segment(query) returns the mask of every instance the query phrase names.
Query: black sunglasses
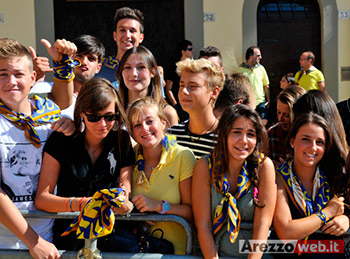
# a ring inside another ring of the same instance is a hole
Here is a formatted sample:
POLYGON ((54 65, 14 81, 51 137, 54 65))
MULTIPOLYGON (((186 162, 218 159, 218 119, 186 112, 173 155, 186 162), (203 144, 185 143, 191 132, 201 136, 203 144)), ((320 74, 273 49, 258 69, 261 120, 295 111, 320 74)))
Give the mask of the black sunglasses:
POLYGON ((118 119, 119 113, 109 114, 102 115, 96 114, 91 114, 83 113, 85 114, 88 121, 93 123, 96 122, 100 121, 102 117, 103 117, 105 121, 106 121, 110 122, 118 119))
POLYGON ((189 51, 192 51, 193 49, 194 48, 190 47, 186 49, 189 51))

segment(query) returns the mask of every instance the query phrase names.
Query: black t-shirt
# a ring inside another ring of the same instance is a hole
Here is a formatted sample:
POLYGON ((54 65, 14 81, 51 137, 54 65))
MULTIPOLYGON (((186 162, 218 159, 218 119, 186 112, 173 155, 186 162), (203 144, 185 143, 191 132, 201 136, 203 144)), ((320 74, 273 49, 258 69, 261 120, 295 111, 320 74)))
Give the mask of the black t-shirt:
MULTIPOLYGON (((44 148, 44 152, 46 152, 56 159, 60 163, 61 168, 57 183, 57 195, 64 197, 91 197, 97 191, 101 189, 118 187, 120 169, 127 166, 133 166, 135 159, 134 153, 130 143, 130 138, 128 133, 123 129, 120 140, 120 149, 119 146, 118 133, 111 130, 104 140, 102 152, 94 164, 92 164, 90 157, 85 147, 84 138, 84 133, 77 136, 65 136, 64 134, 55 132, 49 138, 44 148)), ((54 227, 54 242, 59 249, 75 250, 80 248, 75 239, 75 233, 71 233, 67 238, 63 238, 59 237, 68 227, 72 220, 56 220, 54 227)))
POLYGON ((171 91, 172 91, 173 94, 175 99, 176 99, 176 102, 179 102, 178 95, 179 90, 179 86, 180 78, 176 72, 176 63, 174 63, 167 72, 167 79, 172 81, 173 82, 171 91))

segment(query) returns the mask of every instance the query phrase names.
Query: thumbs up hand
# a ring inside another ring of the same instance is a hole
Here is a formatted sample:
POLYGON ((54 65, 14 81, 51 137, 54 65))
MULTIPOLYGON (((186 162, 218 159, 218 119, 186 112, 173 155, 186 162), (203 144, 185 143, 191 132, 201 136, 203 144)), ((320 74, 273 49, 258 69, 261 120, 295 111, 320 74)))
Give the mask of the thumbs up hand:
POLYGON ((52 44, 47 40, 42 38, 41 42, 46 48, 49 54, 54 60, 59 62, 61 60, 62 56, 62 54, 66 54, 68 57, 72 57, 77 51, 77 48, 75 44, 71 42, 64 39, 55 41, 54 45, 50 45, 52 44))
POLYGON ((34 48, 30 46, 29 45, 29 49, 31 53, 33 61, 34 69, 35 72, 36 70, 37 75, 36 79, 38 80, 44 77, 46 73, 52 72, 53 71, 51 67, 50 68, 49 59, 46 57, 38 57, 34 48))

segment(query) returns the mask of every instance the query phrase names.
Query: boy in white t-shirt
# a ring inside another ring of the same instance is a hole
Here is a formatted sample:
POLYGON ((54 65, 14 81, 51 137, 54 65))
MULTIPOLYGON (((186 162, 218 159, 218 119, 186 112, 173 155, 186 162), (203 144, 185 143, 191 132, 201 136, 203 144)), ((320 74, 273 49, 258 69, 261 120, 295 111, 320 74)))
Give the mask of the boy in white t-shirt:
MULTIPOLYGON (((59 254, 54 245, 48 242, 52 240, 52 219, 31 219, 25 220, 17 209, 35 210, 34 201, 42 158, 42 148, 52 131, 52 124, 61 118, 60 109, 53 101, 35 96, 29 99, 28 94, 35 81, 36 74, 33 70, 33 62, 30 52, 22 45, 14 40, 3 38, 0 42, 0 188, 0 244, 0 248, 28 249, 34 258, 58 258, 59 254)), ((53 46, 46 40, 42 40, 49 53, 55 61, 55 82, 53 90, 56 103, 62 108, 69 106, 72 100, 73 87, 72 82, 74 75, 72 71, 73 61, 69 58, 76 50, 75 45, 67 41, 57 40, 53 46)))

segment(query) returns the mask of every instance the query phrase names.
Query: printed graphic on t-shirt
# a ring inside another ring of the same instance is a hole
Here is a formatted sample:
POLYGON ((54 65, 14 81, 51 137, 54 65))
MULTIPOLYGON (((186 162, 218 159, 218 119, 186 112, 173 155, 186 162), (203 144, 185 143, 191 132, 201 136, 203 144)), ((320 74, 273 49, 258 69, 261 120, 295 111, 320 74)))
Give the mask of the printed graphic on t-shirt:
POLYGON ((114 156, 113 149, 114 151, 114 148, 108 153, 107 158, 110 164, 110 173, 112 176, 115 172, 116 167, 117 163, 117 161, 114 156))
POLYGON ((1 180, 1 187, 3 191, 5 191, 12 201, 16 202, 29 201, 33 201, 38 181, 41 165, 41 152, 33 152, 33 145, 12 145, 7 148, 8 153, 7 158, 3 161, 4 165, 1 166, 3 170, 1 180))

